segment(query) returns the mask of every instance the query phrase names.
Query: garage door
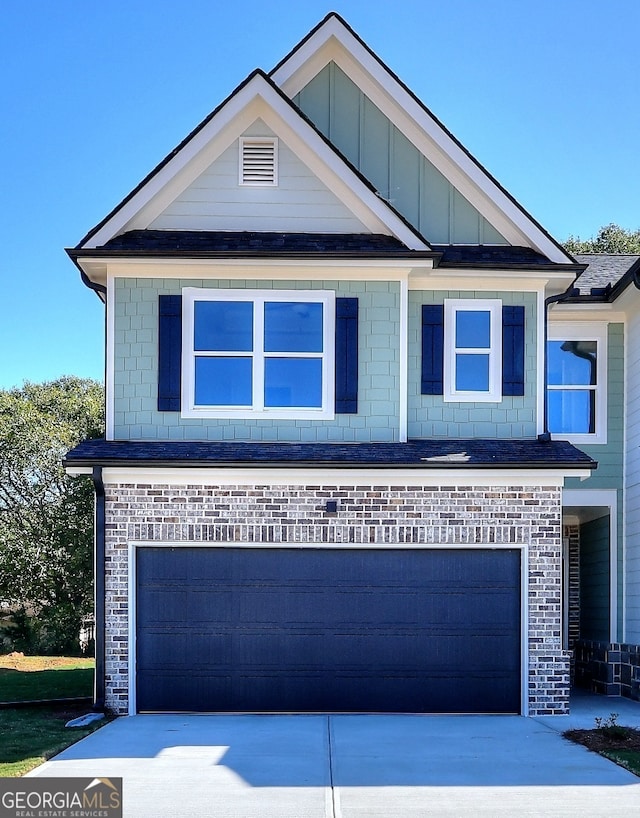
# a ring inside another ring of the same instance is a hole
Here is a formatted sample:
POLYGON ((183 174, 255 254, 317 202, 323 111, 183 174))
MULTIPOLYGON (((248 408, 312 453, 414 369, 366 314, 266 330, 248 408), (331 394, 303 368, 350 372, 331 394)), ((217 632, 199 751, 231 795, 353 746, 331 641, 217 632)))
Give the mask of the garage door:
POLYGON ((520 712, 520 553, 516 550, 445 549, 441 550, 274 548, 145 547, 137 549, 136 656, 137 711, 380 712, 520 712))

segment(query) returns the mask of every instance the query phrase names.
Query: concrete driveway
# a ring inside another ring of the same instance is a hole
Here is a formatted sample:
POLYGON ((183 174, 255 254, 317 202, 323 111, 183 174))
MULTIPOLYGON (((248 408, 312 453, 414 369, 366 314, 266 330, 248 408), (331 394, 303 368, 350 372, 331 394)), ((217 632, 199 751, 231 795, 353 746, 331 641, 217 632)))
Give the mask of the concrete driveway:
POLYGON ((640 705, 621 699, 582 697, 574 702, 573 716, 536 719, 509 716, 337 715, 282 716, 238 715, 145 715, 118 719, 30 773, 37 776, 123 777, 124 781, 124 815, 128 818, 227 818, 415 818, 429 816, 609 816, 617 814, 637 814, 640 797, 640 779, 608 761, 562 739, 560 732, 570 726, 594 727, 593 716, 618 712, 619 723, 640 726, 640 705))

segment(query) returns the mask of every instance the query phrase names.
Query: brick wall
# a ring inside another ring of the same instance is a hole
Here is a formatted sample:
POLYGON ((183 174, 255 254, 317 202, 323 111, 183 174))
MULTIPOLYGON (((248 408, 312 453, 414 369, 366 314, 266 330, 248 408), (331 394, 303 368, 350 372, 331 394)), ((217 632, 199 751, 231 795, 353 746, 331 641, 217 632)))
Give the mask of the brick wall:
POLYGON ((603 642, 590 640, 580 640, 576 646, 576 684, 595 693, 613 696, 622 696, 640 702, 640 645, 632 644, 603 642))
POLYGON ((118 713, 128 712, 128 546, 130 542, 256 543, 331 543, 385 545, 421 544, 526 546, 528 561, 528 694, 530 714, 562 714, 568 711, 569 659, 561 644, 561 490, 556 487, 503 487, 444 486, 424 488, 418 485, 377 484, 343 485, 337 482, 308 485, 192 485, 112 484, 106 485, 107 593, 106 672, 107 706, 118 713), (338 500, 338 513, 326 513, 326 500, 338 500))

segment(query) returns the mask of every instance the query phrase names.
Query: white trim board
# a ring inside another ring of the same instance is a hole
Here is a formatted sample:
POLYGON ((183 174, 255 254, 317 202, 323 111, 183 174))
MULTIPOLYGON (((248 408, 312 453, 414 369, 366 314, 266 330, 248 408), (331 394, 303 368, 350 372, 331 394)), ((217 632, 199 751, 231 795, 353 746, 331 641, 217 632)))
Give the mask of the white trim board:
MULTIPOLYGON (((214 462, 210 466, 194 467, 123 467, 104 466, 103 471, 104 484, 203 485, 219 486, 234 485, 266 485, 299 486, 325 484, 345 486, 361 485, 368 481, 380 485, 392 486, 402 484, 421 487, 456 486, 500 486, 510 491, 514 486, 543 486, 553 488, 562 487, 566 477, 590 477, 591 471, 587 469, 562 470, 558 469, 436 469, 427 471, 419 468, 376 469, 372 468, 308 468, 303 467, 243 468, 219 468, 214 462)), ((70 467, 66 470, 69 475, 91 474, 91 467, 70 467)))

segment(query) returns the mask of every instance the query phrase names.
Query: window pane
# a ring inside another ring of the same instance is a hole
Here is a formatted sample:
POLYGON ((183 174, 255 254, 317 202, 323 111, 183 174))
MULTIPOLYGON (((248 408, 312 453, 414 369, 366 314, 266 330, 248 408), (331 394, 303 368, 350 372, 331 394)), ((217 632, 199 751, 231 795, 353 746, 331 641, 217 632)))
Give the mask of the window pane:
POLYGON ((265 407, 322 407, 322 360, 318 358, 266 358, 265 363, 265 407))
POLYGON ((194 350, 199 351, 253 351, 253 306, 252 302, 216 301, 196 301, 194 305, 194 350))
POLYGON ((595 434, 595 390, 554 390, 548 390, 548 423, 550 432, 560 434, 595 434))
POLYGON ((597 341, 570 340, 564 341, 553 340, 548 342, 547 348, 548 358, 548 383, 552 385, 596 385, 597 341))
POLYGON ((487 392, 489 389, 489 355, 479 354, 456 354, 456 382, 455 387, 456 391, 487 392))
POLYGON ((455 344, 456 348, 490 348, 490 311, 456 310, 456 333, 455 344))
POLYGON ((319 303, 293 302, 266 302, 265 307, 264 321, 265 325, 265 352, 323 352, 323 305, 319 303))
POLYGON ((243 357, 195 357, 195 405, 202 406, 252 406, 252 359, 243 357))

